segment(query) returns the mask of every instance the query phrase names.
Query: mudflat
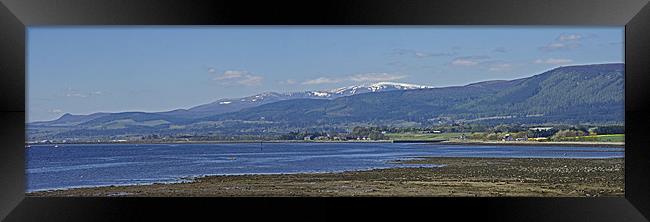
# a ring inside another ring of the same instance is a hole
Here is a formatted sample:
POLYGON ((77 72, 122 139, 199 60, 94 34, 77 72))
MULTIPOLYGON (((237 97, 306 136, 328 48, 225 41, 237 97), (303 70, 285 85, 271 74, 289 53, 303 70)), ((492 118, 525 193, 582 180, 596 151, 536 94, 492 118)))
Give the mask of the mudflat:
POLYGON ((581 197, 615 196, 620 197, 624 195, 624 158, 600 159, 553 159, 531 158, 427 158, 397 162, 401 164, 443 164, 443 167, 394 168, 334 173, 315 173, 293 174, 208 176, 181 183, 83 188, 28 193, 27 196, 96 196, 107 197, 134 196, 153 197, 192 196, 371 196, 488 196, 581 197))

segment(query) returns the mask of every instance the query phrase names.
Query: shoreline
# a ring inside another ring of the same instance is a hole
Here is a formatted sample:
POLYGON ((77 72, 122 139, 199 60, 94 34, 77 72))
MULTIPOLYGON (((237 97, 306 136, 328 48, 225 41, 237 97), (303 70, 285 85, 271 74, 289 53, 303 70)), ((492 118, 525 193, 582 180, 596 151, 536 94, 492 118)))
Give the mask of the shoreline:
MULTIPOLYGON (((392 167, 377 167, 368 169, 354 170, 329 171, 317 172, 305 172, 283 173, 244 173, 222 174, 208 174, 193 176, 186 176, 177 178, 173 181, 165 182, 155 182, 141 183, 123 184, 101 185, 89 185, 75 186, 47 189, 41 189, 30 191, 26 191, 26 194, 34 193, 47 192, 64 191, 78 189, 89 189, 113 187, 140 186, 138 187, 145 186, 167 184, 192 183, 199 179, 205 178, 216 177, 250 176, 281 175, 307 175, 330 174, 335 174, 370 171, 377 170, 404 168, 413 168, 408 166, 394 166, 392 167)), ((415 157, 408 160, 398 160, 390 161, 390 163, 399 164, 402 162, 411 161, 416 161, 425 158, 437 158, 435 157, 415 157)), ((445 167, 442 165, 438 166, 418 166, 421 167, 431 168, 440 167, 445 167)), ((422 165, 432 165, 430 164, 419 164, 422 165)))
POLYGON ((26 143, 24 144, 33 146, 52 145, 83 145, 106 144, 138 144, 142 145, 155 144, 248 144, 271 143, 394 143, 390 140, 362 141, 349 140, 351 141, 314 141, 292 140, 255 141, 241 140, 243 141, 178 141, 144 142, 81 142, 59 143, 26 143))
POLYGON ((215 175, 196 177, 191 182, 167 183, 156 183, 148 185, 139 185, 113 186, 30 192, 26 196, 153 196, 157 197, 180 196, 555 196, 622 196, 624 188, 624 158, 596 159, 568 159, 550 158, 546 159, 526 158, 462 158, 422 157, 409 160, 395 161, 399 164, 429 164, 444 165, 444 167, 402 167, 356 171, 313 173, 279 174, 215 175))
POLYGON ((602 147, 625 148, 624 142, 575 142, 569 141, 547 142, 525 141, 443 141, 419 140, 398 141, 389 140, 361 141, 313 141, 291 140, 276 140, 274 141, 186 141, 164 142, 99 142, 59 143, 35 143, 30 144, 26 143, 26 146, 68 145, 95 145, 114 144, 137 145, 168 144, 245 144, 284 143, 368 143, 410 143, 436 145, 501 145, 524 146, 563 146, 602 147))

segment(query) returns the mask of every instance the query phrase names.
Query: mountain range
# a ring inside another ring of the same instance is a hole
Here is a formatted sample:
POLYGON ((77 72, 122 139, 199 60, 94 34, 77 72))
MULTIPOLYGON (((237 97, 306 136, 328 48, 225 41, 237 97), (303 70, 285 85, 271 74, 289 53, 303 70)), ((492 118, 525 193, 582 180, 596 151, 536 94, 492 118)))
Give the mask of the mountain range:
POLYGON ((65 114, 57 120, 28 123, 28 134, 30 138, 73 138, 98 136, 168 134, 186 133, 191 134, 248 134, 285 133, 291 130, 312 129, 344 129, 359 125, 416 126, 466 122, 489 124, 512 123, 529 124, 567 123, 571 124, 586 123, 594 124, 623 123, 624 109, 624 64, 616 63, 559 67, 530 77, 511 80, 500 80, 481 82, 460 86, 434 88, 434 87, 410 84, 385 82, 362 86, 352 86, 329 90, 286 93, 267 92, 243 98, 221 99, 214 102, 186 109, 150 113, 142 112, 98 113, 87 115, 65 114))

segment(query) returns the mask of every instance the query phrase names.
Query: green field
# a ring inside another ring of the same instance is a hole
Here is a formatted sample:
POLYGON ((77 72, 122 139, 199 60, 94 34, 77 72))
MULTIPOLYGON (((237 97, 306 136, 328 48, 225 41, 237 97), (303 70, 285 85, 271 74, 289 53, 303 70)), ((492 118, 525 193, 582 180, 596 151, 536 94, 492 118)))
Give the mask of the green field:
POLYGON ((468 133, 440 133, 436 134, 432 133, 386 133, 388 134, 384 134, 389 137, 390 140, 448 140, 453 138, 457 138, 464 134, 468 136, 468 133))
POLYGON ((562 141, 575 141, 596 142, 625 142, 625 138, 624 134, 611 134, 609 135, 599 135, 587 136, 571 137, 563 138, 562 141))

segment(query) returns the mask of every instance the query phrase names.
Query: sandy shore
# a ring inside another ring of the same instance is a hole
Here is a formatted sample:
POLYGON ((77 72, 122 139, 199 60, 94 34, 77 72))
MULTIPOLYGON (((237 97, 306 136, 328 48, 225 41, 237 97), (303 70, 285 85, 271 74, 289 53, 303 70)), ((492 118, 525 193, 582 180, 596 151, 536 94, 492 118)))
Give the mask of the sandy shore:
POLYGON ((308 174, 252 175, 222 176, 212 176, 199 178, 192 182, 172 184, 165 184, 88 188, 28 193, 28 196, 143 196, 151 197, 188 196, 537 196, 548 197, 571 196, 585 197, 602 196, 624 196, 624 159, 522 159, 500 158, 424 158, 420 160, 403 161, 399 164, 444 164, 446 167, 430 168, 395 168, 353 172, 308 174))

